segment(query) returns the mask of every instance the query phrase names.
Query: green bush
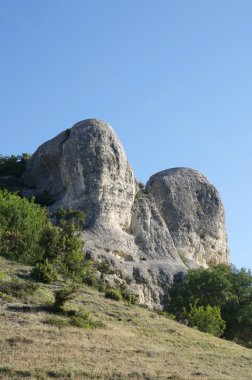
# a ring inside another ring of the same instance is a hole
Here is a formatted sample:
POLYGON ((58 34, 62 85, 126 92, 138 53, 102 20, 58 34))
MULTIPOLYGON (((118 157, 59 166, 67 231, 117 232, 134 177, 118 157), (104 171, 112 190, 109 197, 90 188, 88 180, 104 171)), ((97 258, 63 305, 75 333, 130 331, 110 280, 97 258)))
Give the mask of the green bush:
POLYGON ((141 192, 142 191, 146 188, 145 187, 144 183, 140 182, 138 182, 138 186, 141 192))
POLYGON ((48 284, 49 284, 57 280, 57 272, 53 265, 46 259, 45 261, 41 263, 37 263, 31 272, 31 275, 34 280, 48 284))
POLYGON ((82 213, 78 211, 75 212, 70 209, 66 212, 63 208, 56 211, 56 226, 48 223, 41 237, 40 244, 44 251, 44 259, 48 259, 61 274, 71 277, 74 281, 87 283, 88 285, 92 285, 92 283, 95 279, 95 273, 92 268, 93 262, 84 259, 83 250, 84 243, 80 238, 78 234, 78 227, 79 223, 74 220, 82 220, 82 213))
POLYGON ((46 211, 32 201, 20 197, 16 194, 12 194, 5 190, 0 190, 0 253, 8 258, 29 264, 34 264, 42 258, 43 254, 43 250, 39 243, 44 229, 47 222, 47 215, 46 211))
POLYGON ((0 272, 0 284, 3 283, 7 282, 9 280, 9 276, 2 272, 0 272))
POLYGON ((65 303, 75 298, 78 288, 77 286, 69 286, 71 287, 66 287, 58 290, 54 292, 54 296, 55 300, 53 306, 53 310, 57 311, 58 312, 64 312, 65 303))
POLYGON ((7 176, 11 175, 16 177, 20 177, 23 173, 25 169, 27 160, 30 158, 30 154, 24 153, 20 156, 14 156, 16 155, 7 156, 0 156, 0 176, 7 176))
POLYGON ((138 303, 138 296, 130 292, 129 289, 124 286, 123 285, 120 289, 121 295, 123 299, 123 300, 127 301, 129 305, 137 305, 138 303))
POLYGON ((12 194, 5 190, 0 190, 0 254, 12 259, 31 265, 37 265, 32 274, 40 281, 50 282, 56 279, 54 267, 56 271, 72 279, 77 282, 82 282, 92 286, 96 279, 95 272, 93 268, 93 262, 84 259, 83 250, 84 242, 79 238, 78 229, 84 220, 84 214, 80 211, 74 211, 70 208, 66 210, 60 208, 56 213, 56 226, 51 223, 49 219, 47 210, 35 203, 24 198, 20 198, 17 194, 12 194))
POLYGON ((191 306, 189 312, 184 316, 188 319, 189 326, 193 326, 197 327, 200 331, 209 333, 215 336, 222 336, 226 326, 226 322, 222 319, 219 307, 215 306, 211 307, 209 304, 205 307, 201 306, 198 307, 195 305, 191 306))
POLYGON ((105 326, 103 322, 99 321, 95 321, 92 319, 92 315, 90 311, 84 311, 82 310, 78 312, 75 315, 70 318, 70 322, 73 326, 85 329, 89 329, 100 328, 105 326))
POLYGON ((110 289, 107 289, 105 293, 105 297, 113 300, 118 301, 122 300, 122 296, 120 290, 118 289, 112 288, 108 288, 110 289))
POLYGON ((175 320, 176 318, 176 316, 167 312, 168 311, 162 311, 160 314, 166 318, 171 320, 175 320))
POLYGON ((223 336, 228 339, 233 340, 248 347, 252 347, 251 331, 252 331, 252 272, 243 268, 239 270, 233 266, 228 266, 221 264, 207 269, 199 269, 189 270, 187 274, 182 281, 175 281, 169 290, 170 299, 167 307, 167 311, 175 315, 178 321, 183 321, 185 317, 184 310, 188 313, 192 305, 201 306, 205 308, 209 305, 212 307, 216 306, 220 309, 221 317, 226 322, 226 327, 223 336))

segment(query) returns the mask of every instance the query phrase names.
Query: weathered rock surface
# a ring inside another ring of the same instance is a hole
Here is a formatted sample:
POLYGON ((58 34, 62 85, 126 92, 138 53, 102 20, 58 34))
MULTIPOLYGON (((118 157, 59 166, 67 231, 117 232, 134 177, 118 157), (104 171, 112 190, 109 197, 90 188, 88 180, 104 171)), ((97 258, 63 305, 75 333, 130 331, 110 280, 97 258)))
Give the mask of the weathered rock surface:
POLYGON ((74 209, 79 209, 85 211, 87 224, 90 226, 96 223, 108 225, 112 223, 113 227, 127 228, 130 223, 130 211, 134 201, 136 185, 134 176, 120 142, 111 127, 102 121, 92 119, 80 122, 39 147, 28 162, 27 169, 22 178, 23 182, 35 187, 37 194, 47 190, 56 201, 53 208, 70 206, 74 209))
POLYGON ((139 295, 140 302, 152 307, 161 307, 167 298, 168 287, 174 277, 193 267, 229 261, 225 225, 224 211, 217 191, 203 176, 194 170, 182 168, 172 169, 155 174, 148 182, 145 190, 140 191, 121 144, 111 127, 102 121, 91 119, 80 122, 39 147, 28 162, 27 169, 22 178, 23 182, 33 189, 26 193, 35 194, 47 191, 56 202, 51 206, 52 212, 59 207, 70 207, 84 211, 86 215, 86 227, 82 233, 85 244, 86 255, 100 261, 106 259, 112 266, 112 272, 106 275, 106 279, 113 287, 124 283, 134 292, 139 295))
POLYGON ((152 176, 149 180, 146 187, 147 191, 153 196, 155 203, 169 230, 178 254, 183 258, 189 259, 201 265, 207 266, 212 264, 225 263, 229 263, 229 253, 225 225, 225 218, 224 209, 219 195, 216 189, 208 181, 205 177, 198 172, 194 170, 186 168, 175 168, 163 171, 152 176))

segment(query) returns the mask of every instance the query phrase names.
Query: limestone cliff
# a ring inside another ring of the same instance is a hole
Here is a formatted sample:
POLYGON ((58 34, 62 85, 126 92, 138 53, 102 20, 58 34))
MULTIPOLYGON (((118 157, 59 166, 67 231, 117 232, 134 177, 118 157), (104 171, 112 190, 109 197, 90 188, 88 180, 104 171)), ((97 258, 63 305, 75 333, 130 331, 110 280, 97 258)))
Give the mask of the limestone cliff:
POLYGON ((112 128, 104 122, 94 119, 80 122, 39 147, 28 162, 22 181, 34 189, 29 191, 32 194, 41 193, 46 190, 55 201, 51 207, 52 212, 60 206, 83 210, 86 215, 86 226, 82 233, 86 254, 97 260, 107 259, 114 269, 106 278, 111 285, 125 284, 139 295, 140 302, 156 308, 165 303, 168 286, 173 280, 174 276, 184 272, 189 268, 229 261, 225 223, 224 210, 218 192, 203 176, 194 170, 183 168, 170 169, 153 175, 148 182, 145 190, 140 190, 121 144, 112 128))

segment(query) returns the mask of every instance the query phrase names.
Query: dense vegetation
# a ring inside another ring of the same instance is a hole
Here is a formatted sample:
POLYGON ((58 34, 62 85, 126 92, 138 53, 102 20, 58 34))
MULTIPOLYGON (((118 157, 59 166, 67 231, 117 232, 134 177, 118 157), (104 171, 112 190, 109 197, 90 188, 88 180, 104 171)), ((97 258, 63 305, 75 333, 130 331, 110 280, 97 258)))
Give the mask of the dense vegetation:
POLYGON ((42 208, 34 202, 24 198, 20 198, 17 194, 12 194, 5 190, 0 190, 0 252, 7 257, 22 262, 33 265, 36 262, 42 259, 44 252, 42 245, 40 244, 41 238, 45 231, 49 223, 46 210, 42 208))
POLYGON ((70 209, 66 210, 60 209, 55 213, 56 223, 52 224, 49 218, 47 209, 40 206, 33 201, 20 197, 5 190, 0 190, 0 253, 6 257, 17 261, 35 266, 32 274, 35 279, 49 283, 55 280, 58 273, 80 282, 90 281, 92 274, 91 263, 84 260, 82 251, 83 243, 79 237, 78 232, 79 225, 83 222, 83 214, 80 212, 74 212, 70 209))
POLYGON ((239 270, 233 266, 217 265, 207 269, 203 269, 189 270, 183 281, 175 282, 170 291, 170 299, 168 307, 168 311, 176 316, 176 320, 186 323, 191 326, 196 326, 202 331, 208 332, 218 336, 223 336, 227 339, 232 340, 252 348, 252 275, 250 270, 243 269, 239 270))
POLYGON ((23 155, 18 156, 14 155, 8 156, 0 156, 0 176, 9 176, 20 177, 23 173, 24 172, 27 160, 30 158, 30 154, 26 153, 21 154, 23 155))

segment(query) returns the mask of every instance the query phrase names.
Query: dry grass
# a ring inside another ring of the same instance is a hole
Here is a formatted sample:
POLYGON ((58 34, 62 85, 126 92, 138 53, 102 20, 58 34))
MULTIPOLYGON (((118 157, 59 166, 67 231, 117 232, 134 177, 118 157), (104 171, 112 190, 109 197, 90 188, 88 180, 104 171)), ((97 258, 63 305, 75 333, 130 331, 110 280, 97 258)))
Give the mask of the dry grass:
MULTIPOLYGON (((83 307, 93 312, 94 318, 101 320, 106 324, 105 328, 90 330, 84 330, 68 326, 60 328, 48 325, 44 323, 49 314, 38 307, 41 302, 51 298, 51 286, 42 286, 31 301, 31 307, 24 310, 18 300, 14 300, 15 307, 11 308, 4 300, 1 304, 0 315, 0 379, 21 379, 25 378, 36 379, 109 379, 113 380, 136 379, 156 380, 173 379, 252 379, 252 351, 230 342, 225 341, 186 327, 147 310, 137 307, 130 307, 123 303, 119 303, 104 298, 101 294, 87 287, 83 287, 71 308, 83 307)), ((19 270, 30 270, 0 259, 0 272, 6 271, 11 277, 19 270)))

